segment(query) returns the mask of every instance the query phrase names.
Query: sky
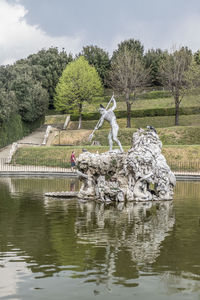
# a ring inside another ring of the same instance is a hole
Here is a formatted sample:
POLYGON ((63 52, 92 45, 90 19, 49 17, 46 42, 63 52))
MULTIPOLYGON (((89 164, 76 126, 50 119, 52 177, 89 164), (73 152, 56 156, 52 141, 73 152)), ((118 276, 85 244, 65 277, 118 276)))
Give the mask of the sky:
POLYGON ((58 47, 60 51, 63 47, 67 53, 78 54, 84 46, 91 45, 95 45, 107 51, 111 55, 119 43, 126 39, 134 38, 141 41, 146 51, 152 48, 171 49, 174 47, 188 46, 194 52, 200 49, 200 0, 0 0, 0 65, 13 64, 17 59, 25 58, 29 55, 35 53, 44 48, 58 47))

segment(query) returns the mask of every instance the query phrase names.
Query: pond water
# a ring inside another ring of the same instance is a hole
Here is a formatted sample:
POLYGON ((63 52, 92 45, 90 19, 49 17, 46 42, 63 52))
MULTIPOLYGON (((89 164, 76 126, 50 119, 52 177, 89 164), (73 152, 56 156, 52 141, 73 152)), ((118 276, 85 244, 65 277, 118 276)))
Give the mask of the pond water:
POLYGON ((178 182, 175 191, 174 201, 150 204, 121 204, 110 206, 92 202, 86 203, 79 202, 73 198, 69 200, 48 198, 43 195, 46 191, 78 190, 80 184, 73 179, 59 178, 12 178, 0 178, 0 298, 16 300, 43 299, 68 299, 72 300, 85 299, 142 299, 156 300, 169 299, 200 299, 200 182, 178 182))

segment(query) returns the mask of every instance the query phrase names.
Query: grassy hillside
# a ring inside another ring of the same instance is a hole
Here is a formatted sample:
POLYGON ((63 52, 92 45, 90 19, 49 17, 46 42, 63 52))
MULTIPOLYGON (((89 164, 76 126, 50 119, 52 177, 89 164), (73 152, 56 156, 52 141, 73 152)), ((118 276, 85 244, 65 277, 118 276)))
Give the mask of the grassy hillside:
MULTIPOLYGON (((174 107, 174 101, 173 97, 164 97, 166 98, 146 99, 139 99, 134 101, 132 105, 132 110, 146 109, 159 108, 165 108, 174 107)), ((181 107, 187 107, 200 106, 200 96, 198 95, 188 95, 184 97, 181 103, 181 107)), ((101 103, 105 106, 107 105, 108 101, 104 103, 104 98, 102 102, 101 102, 99 100, 91 104, 85 103, 83 107, 83 111, 86 112, 93 112, 97 111, 99 107, 99 103, 101 103)), ((120 101, 124 98, 120 99, 116 97, 117 105, 117 109, 115 110, 122 110, 126 109, 126 105, 125 101, 120 101)))
MULTIPOLYGON (((136 118, 132 118, 132 127, 135 128, 144 128, 148 125, 152 125, 156 128, 173 127, 174 125, 174 121, 175 117, 173 116, 159 116, 155 117, 136 118)), ((180 126, 200 126, 200 115, 181 115, 180 118, 180 126)), ((96 120, 90 120, 88 121, 82 121, 82 129, 90 130, 94 128, 97 122, 96 120)), ((121 119, 117 119, 117 123, 118 123, 120 128, 126 128, 126 120, 127 119, 123 118, 121 119)), ((78 121, 71 121, 68 127, 68 129, 73 130, 78 128, 78 121)), ((108 122, 104 122, 103 126, 99 130, 110 128, 110 126, 108 122)))
MULTIPOLYGON (((75 151, 77 157, 82 151, 82 146, 66 147, 62 146, 58 147, 29 147, 19 148, 13 158, 13 163, 19 164, 30 165, 38 165, 53 166, 70 167, 70 157, 72 150, 76 150, 75 151)), ((186 167, 192 167, 193 170, 198 170, 200 163, 200 145, 181 145, 173 146, 163 146, 162 152, 166 158, 169 165, 173 167, 174 170, 180 168, 180 163, 186 167), (187 163, 190 162, 190 166, 187 163)), ((87 146, 86 149, 91 152, 96 153, 97 151, 100 153, 107 151, 109 147, 95 146, 87 146)), ((124 149, 126 152, 131 147, 129 146, 125 146, 124 149)))
MULTIPOLYGON (((161 140, 164 145, 196 145, 200 144, 200 127, 190 126, 192 127, 186 126, 181 126, 183 127, 178 127, 158 128, 157 131, 159 136, 161 140)), ((127 145, 125 146, 131 145, 132 138, 133 132, 137 130, 135 129, 121 128, 118 135, 122 145, 127 145)), ((108 136, 108 130, 103 129, 105 130, 102 130, 96 131, 94 139, 95 140, 99 141, 101 145, 107 145, 108 143, 107 134, 108 136)))

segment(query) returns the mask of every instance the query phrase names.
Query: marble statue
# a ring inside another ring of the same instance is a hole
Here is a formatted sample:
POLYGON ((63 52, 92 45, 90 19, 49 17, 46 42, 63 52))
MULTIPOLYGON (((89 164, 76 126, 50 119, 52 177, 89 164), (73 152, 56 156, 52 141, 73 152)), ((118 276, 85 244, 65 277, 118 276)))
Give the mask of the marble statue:
POLYGON ((94 132, 100 128, 103 124, 104 120, 110 123, 111 128, 108 136, 110 151, 112 151, 113 143, 113 141, 117 143, 119 147, 121 152, 123 152, 123 149, 121 144, 118 138, 118 133, 119 127, 116 120, 116 115, 115 117, 114 111, 116 108, 116 101, 114 98, 114 96, 113 95, 107 106, 108 107, 111 102, 113 102, 113 106, 112 107, 108 109, 106 108, 101 104, 100 105, 99 111, 101 115, 101 117, 99 121, 95 127, 91 135, 90 136, 90 141, 93 137, 94 132))
MULTIPOLYGON (((171 200, 173 197, 173 189, 176 183, 176 179, 174 175, 161 152, 162 144, 155 129, 151 126, 148 126, 146 130, 142 129, 138 129, 133 135, 133 139, 131 149, 126 153, 121 151, 122 149, 115 151, 109 151, 104 153, 98 154, 87 152, 81 153, 77 160, 78 175, 83 183, 77 196, 83 200, 98 200, 105 203, 110 202, 138 201, 171 200)), ((108 118, 112 119, 112 111, 109 111, 108 118)), ((105 117, 108 112, 106 110, 105 117)), ((114 117, 114 123, 116 119, 114 117)))

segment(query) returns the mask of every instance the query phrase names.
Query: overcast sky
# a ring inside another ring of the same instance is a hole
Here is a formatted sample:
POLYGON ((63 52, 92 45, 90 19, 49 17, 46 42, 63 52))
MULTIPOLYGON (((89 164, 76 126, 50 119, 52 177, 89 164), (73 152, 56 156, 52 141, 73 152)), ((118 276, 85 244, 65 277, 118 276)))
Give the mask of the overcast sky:
POLYGON ((38 51, 43 48, 47 49, 52 46, 56 46, 60 49, 65 48, 66 51, 75 54, 79 52, 83 46, 90 45, 97 45, 112 54, 112 51, 117 48, 117 44, 126 39, 132 38, 140 40, 146 49, 153 48, 169 49, 175 46, 187 46, 194 51, 200 49, 200 0, 0 0, 0 64, 8 64, 38 51))

